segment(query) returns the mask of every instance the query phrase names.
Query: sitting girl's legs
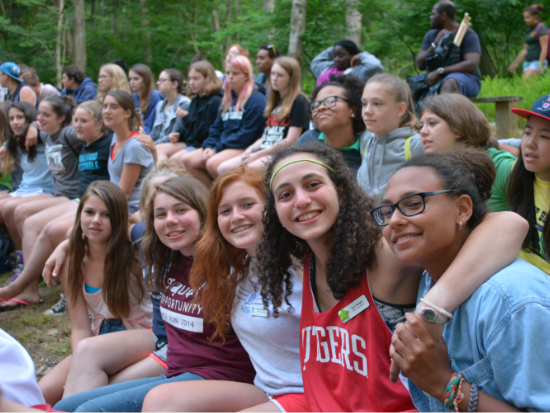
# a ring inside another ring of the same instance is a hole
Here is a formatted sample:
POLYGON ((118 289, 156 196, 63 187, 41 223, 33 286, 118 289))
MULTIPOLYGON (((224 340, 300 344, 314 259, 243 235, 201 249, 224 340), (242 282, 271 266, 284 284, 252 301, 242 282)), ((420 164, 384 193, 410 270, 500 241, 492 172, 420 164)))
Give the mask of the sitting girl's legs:
POLYGON ((180 151, 184 150, 188 146, 182 142, 177 142, 175 143, 164 143, 156 145, 158 162, 165 160, 171 157, 180 151))
POLYGON ((206 164, 203 160, 203 149, 198 149, 191 152, 185 152, 181 151, 172 158, 181 160, 187 171, 204 184, 208 187, 212 184, 212 179, 208 173, 206 168, 206 164))
POLYGON ((226 149, 214 155, 206 161, 206 168, 211 176, 215 179, 219 176, 218 169, 220 165, 226 161, 239 156, 245 151, 241 149, 226 149))
MULTIPOLYGON (((39 303, 38 283, 46 261, 58 244, 67 238, 66 234, 73 226, 75 213, 70 211, 57 219, 48 223, 40 233, 30 255, 25 261, 25 265, 20 275, 16 280, 1 291, 3 299, 14 298, 30 303, 39 303)), ((4 306, 17 305, 17 303, 11 302, 6 303, 0 303, 0 307, 4 306)))
POLYGON ((265 170, 272 159, 272 155, 268 155, 263 157, 262 157, 248 164, 248 166, 252 168, 256 168, 265 170))
POLYGON ((227 172, 244 164, 241 159, 241 154, 230 159, 225 161, 219 165, 218 170, 218 175, 220 176, 227 172))
MULTIPOLYGON (((151 412, 158 411, 199 412, 218 411, 234 412, 269 402, 267 395, 260 388, 250 384, 226 381, 198 381, 166 384, 155 388, 148 393, 144 401, 142 410, 151 412)), ((279 411, 273 403, 274 411, 279 411)))
POLYGON ((41 390, 47 403, 53 406, 56 403, 62 398, 63 392, 63 387, 65 384, 71 363, 71 356, 68 356, 50 370, 38 383, 41 390))
POLYGON ((56 199, 51 195, 42 195, 26 197, 15 197, 5 202, 2 208, 2 214, 5 224, 16 247, 16 249, 21 249, 22 245, 21 236, 14 217, 16 209, 20 206, 27 203, 32 203, 39 201, 47 204, 47 203, 56 199))
POLYGON ((140 361, 125 368, 109 378, 109 384, 115 384, 137 379, 151 377, 155 377, 164 373, 166 369, 166 364, 160 364, 160 362, 149 356, 140 361))
MULTIPOLYGON (((70 370, 67 378, 63 398, 68 397, 72 395, 111 384, 108 378, 145 359, 151 359, 160 369, 153 367, 149 375, 145 377, 153 377, 164 373, 164 368, 148 356, 155 348, 155 338, 148 330, 129 330, 88 338, 79 342, 73 356, 70 370)), ((144 377, 130 377, 126 376, 128 381, 144 377)))

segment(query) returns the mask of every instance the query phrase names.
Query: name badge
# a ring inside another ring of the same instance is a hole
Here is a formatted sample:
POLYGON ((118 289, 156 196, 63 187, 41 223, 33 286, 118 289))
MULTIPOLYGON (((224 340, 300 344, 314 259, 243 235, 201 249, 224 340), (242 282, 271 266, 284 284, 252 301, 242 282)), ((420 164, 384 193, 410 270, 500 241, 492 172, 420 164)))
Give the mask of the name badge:
POLYGON ((251 314, 252 316, 263 317, 268 317, 268 309, 266 308, 262 305, 251 305, 251 314))
POLYGON ((367 309, 370 305, 365 295, 362 295, 347 306, 341 309, 338 314, 344 324, 353 318, 358 314, 367 309))

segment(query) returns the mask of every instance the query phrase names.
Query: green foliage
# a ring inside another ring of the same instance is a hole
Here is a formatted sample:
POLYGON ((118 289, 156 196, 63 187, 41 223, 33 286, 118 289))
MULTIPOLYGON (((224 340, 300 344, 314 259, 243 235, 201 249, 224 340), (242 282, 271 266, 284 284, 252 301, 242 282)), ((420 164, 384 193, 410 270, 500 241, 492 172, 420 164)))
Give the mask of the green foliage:
MULTIPOLYGON (((484 97, 507 96, 515 95, 522 96, 523 100, 517 103, 516 107, 530 110, 533 103, 539 98, 549 92, 548 87, 550 83, 550 71, 547 71, 544 75, 531 78, 525 78, 516 75, 511 78, 496 77, 492 79, 490 78, 483 78, 481 91, 478 97, 484 97)), ((475 104, 481 109, 491 122, 495 122, 495 103, 489 104, 475 104)))

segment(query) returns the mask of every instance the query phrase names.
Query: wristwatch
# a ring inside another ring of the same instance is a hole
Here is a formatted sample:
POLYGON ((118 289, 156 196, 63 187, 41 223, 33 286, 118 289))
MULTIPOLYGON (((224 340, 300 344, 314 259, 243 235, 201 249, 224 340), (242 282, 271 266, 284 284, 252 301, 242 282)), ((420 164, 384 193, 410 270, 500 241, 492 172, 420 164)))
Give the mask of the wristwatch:
POLYGON ((437 69, 437 71, 439 75, 443 75, 444 73, 444 69, 445 68, 441 67, 437 69))
POLYGON ((426 321, 430 323, 445 324, 451 320, 451 318, 444 316, 438 314, 433 308, 423 305, 419 302, 416 309, 419 315, 426 321))

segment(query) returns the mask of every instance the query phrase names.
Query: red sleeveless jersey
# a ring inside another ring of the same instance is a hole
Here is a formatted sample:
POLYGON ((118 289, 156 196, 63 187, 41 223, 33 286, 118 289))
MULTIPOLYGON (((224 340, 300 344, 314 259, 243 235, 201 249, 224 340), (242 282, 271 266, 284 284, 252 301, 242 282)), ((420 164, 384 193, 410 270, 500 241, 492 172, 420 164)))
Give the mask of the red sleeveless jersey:
POLYGON ((331 309, 322 313, 315 312, 313 295, 311 289, 308 258, 304 269, 303 286, 303 301, 301 319, 300 352, 304 389, 309 411, 345 411, 349 412, 362 411, 417 411, 406 388, 401 381, 393 384, 389 378, 390 361, 389 350, 392 335, 379 313, 371 296, 367 275, 362 279, 358 288, 350 288, 344 297, 331 309))

